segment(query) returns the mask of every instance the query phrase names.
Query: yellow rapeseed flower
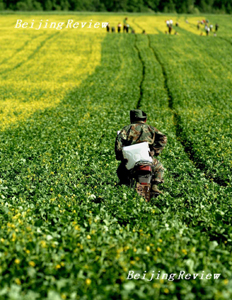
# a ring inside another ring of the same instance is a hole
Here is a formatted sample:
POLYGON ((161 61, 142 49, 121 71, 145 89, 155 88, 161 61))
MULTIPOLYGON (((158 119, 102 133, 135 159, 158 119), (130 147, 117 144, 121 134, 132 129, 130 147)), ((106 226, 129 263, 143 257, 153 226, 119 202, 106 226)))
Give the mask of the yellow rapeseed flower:
POLYGON ((185 249, 180 250, 183 252, 181 253, 185 253, 183 254, 187 255, 187 250, 185 249))
POLYGON ((17 278, 16 277, 15 282, 17 285, 21 285, 21 282, 19 278, 17 278))
POLYGON ((31 267, 35 267, 35 262, 34 261, 30 261, 29 264, 31 267))
POLYGON ((15 259, 15 263, 18 264, 20 263, 20 260, 19 259, 15 259))
POLYGON ((89 285, 91 284, 91 279, 87 278, 85 282, 88 286, 89 285))

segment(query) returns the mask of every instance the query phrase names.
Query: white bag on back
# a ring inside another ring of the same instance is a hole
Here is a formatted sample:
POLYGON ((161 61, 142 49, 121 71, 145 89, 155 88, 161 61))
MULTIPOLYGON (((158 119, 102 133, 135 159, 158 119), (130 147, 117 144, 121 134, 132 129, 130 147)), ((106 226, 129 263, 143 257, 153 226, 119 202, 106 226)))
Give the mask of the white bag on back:
POLYGON ((138 161, 143 161, 152 162, 152 158, 149 154, 149 150, 150 151, 148 142, 142 142, 144 143, 140 143, 129 146, 123 147, 122 151, 123 155, 124 158, 128 160, 128 163, 126 164, 126 168, 129 170, 133 168, 138 161))

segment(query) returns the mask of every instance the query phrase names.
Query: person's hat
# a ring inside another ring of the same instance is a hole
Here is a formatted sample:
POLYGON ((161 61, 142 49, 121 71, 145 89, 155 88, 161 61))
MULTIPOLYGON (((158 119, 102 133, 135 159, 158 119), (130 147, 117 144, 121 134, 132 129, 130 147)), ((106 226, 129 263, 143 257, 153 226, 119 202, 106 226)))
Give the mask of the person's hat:
POLYGON ((130 113, 130 119, 132 120, 137 119, 141 119, 145 120, 147 117, 146 113, 141 110, 137 109, 133 110, 131 110, 130 113))

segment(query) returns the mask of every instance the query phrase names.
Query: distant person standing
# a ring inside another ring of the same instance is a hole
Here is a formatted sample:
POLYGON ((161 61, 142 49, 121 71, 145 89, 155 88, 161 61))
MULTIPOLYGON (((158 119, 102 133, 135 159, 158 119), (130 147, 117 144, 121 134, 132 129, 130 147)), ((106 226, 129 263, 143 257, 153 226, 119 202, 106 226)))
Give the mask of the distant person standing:
POLYGON ((110 32, 110 23, 108 21, 106 28, 107 32, 110 32))
POLYGON ((126 27, 126 31, 128 34, 129 30, 129 24, 127 22, 126 27))
POLYGON ((121 27, 122 27, 121 23, 118 23, 117 29, 118 27, 118 33, 122 32, 121 31, 121 27))
POLYGON ((215 32, 217 32, 217 31, 219 27, 219 26, 216 22, 215 27, 215 32))
POLYGON ((123 32, 128 32, 127 26, 127 22, 128 18, 126 17, 123 22, 123 32))
POLYGON ((210 28, 206 25, 205 24, 205 29, 207 37, 209 34, 210 28))
POLYGON ((112 33, 116 32, 115 31, 115 27, 112 27, 111 30, 112 33))
POLYGON ((213 25, 211 23, 210 27, 210 31, 213 31, 213 25))
POLYGON ((171 24, 170 26, 169 24, 168 30, 169 34, 171 34, 172 28, 171 24))

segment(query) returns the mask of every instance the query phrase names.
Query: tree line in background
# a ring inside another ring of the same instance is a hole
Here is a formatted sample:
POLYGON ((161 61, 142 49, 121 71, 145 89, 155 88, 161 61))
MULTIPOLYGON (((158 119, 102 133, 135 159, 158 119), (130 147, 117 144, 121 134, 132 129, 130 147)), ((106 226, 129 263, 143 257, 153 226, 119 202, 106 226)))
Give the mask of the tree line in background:
POLYGON ((170 13, 208 13, 232 13, 232 0, 0 0, 0 10, 9 10, 30 11, 41 10, 47 11, 58 10, 69 11, 98 11, 121 12, 149 12, 147 11, 170 13))

